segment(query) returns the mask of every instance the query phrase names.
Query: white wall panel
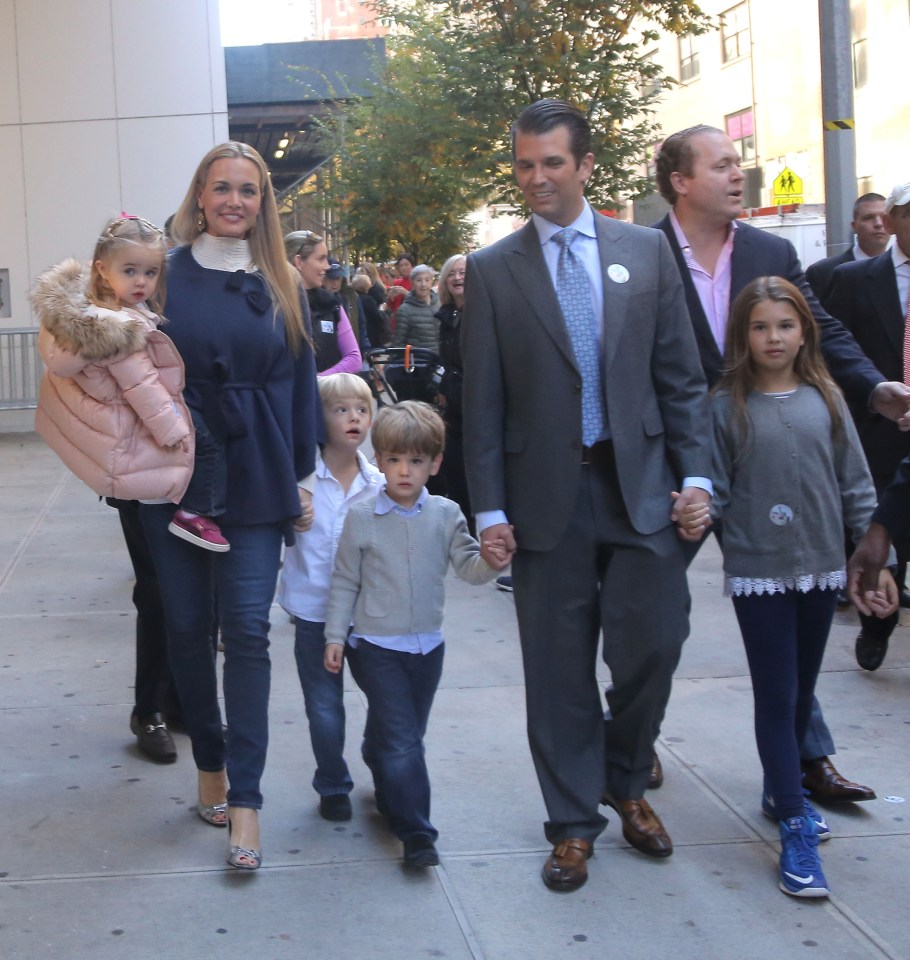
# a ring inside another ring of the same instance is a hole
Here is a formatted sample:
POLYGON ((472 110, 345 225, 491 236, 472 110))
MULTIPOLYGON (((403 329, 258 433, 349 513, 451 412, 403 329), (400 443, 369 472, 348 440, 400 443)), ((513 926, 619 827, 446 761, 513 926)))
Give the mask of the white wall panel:
POLYGON ((113 43, 117 84, 117 109, 119 117, 143 117, 200 113, 224 107, 224 94, 220 92, 218 102, 213 101, 213 62, 223 76, 223 52, 219 45, 214 51, 211 44, 208 6, 218 6, 202 0, 117 0, 113 7, 113 43), (137 55, 137 38, 141 38, 141 55, 137 55))
POLYGON ((18 123, 20 119, 19 108, 19 90, 16 42, 16 0, 0 0, 0 125, 18 123))
MULTIPOLYGON (((113 56, 111 33, 111 0, 79 0, 75 3, 56 0, 19 0, 16 5, 18 40, 18 69, 21 94, 22 123, 37 123, 110 118, 115 115, 113 56)), ((141 56, 141 34, 131 46, 133 55, 141 56)))
POLYGON ((36 125, 23 128, 25 184, 29 222, 28 251, 31 271, 35 275, 67 255, 86 260, 93 252, 95 238, 108 217, 118 214, 121 209, 121 194, 116 121, 94 121, 36 125))

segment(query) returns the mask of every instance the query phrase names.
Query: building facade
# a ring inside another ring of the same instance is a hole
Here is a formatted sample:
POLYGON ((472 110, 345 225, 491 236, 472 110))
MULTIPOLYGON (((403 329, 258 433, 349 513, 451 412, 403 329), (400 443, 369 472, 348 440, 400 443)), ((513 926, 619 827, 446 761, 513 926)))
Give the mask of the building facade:
MULTIPOLYGON (((705 0, 700 6, 713 16, 724 15, 721 27, 699 36, 665 37, 648 52, 676 82, 663 87, 655 116, 664 134, 701 122, 724 129, 739 147, 747 175, 746 207, 763 207, 790 202, 825 203, 818 0, 705 0)), ((900 61, 910 47, 910 9, 906 0, 851 0, 851 15, 856 149, 857 195, 873 190, 886 194, 893 184, 910 179, 906 158, 906 133, 910 119, 910 97, 895 82, 900 61)))

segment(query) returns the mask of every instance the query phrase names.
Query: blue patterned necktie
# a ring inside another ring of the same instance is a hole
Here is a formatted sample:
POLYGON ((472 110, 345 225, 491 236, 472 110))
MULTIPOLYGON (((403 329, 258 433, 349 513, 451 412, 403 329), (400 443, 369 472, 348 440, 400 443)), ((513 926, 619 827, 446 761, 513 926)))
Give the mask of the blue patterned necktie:
POLYGON ((590 282, 583 264, 571 248, 580 231, 566 227, 551 237, 560 247, 557 271, 556 293, 571 340, 578 368, 582 378, 582 417, 583 443, 590 447, 604 435, 605 421, 601 381, 599 332, 594 314, 590 282))

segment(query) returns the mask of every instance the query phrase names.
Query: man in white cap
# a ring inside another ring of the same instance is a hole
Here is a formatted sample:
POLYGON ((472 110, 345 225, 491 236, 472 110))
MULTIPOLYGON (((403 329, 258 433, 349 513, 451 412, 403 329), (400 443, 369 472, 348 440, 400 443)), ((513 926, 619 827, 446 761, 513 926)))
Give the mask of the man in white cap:
MULTIPOLYGON (((864 352, 886 378, 910 383, 910 326, 907 319, 910 293, 910 182, 894 186, 885 202, 884 227, 895 238, 890 248, 872 259, 841 265, 835 269, 825 304, 826 308, 849 329, 864 352)), ((892 480, 902 459, 910 454, 910 433, 900 431, 896 424, 871 412, 868 407, 853 406, 852 410, 879 497, 892 480)), ((879 620, 861 615, 861 630, 856 641, 857 663, 866 670, 876 670, 883 662, 898 615, 879 620)), ((899 583, 903 578, 904 570, 899 570, 899 583)), ((903 567, 907 558, 899 555, 903 567)))

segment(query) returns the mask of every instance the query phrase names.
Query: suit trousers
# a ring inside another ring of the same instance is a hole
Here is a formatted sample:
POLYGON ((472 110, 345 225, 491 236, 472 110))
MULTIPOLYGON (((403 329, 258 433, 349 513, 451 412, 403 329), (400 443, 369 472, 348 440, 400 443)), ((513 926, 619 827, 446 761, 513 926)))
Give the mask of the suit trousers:
POLYGON ((653 744, 669 698, 673 675, 688 628, 689 598, 683 556, 673 526, 642 536, 631 525, 620 493, 614 462, 583 465, 574 512, 557 546, 547 551, 518 550, 513 561, 513 582, 525 676, 528 732, 530 748, 548 814, 544 832, 551 843, 573 837, 593 841, 607 823, 597 810, 606 789, 617 799, 641 799, 651 769, 653 744), (612 685, 606 695, 609 711, 604 711, 595 670, 601 630, 603 634, 603 658, 610 670, 612 685), (659 585, 659 600, 654 595, 654 584, 659 585))

